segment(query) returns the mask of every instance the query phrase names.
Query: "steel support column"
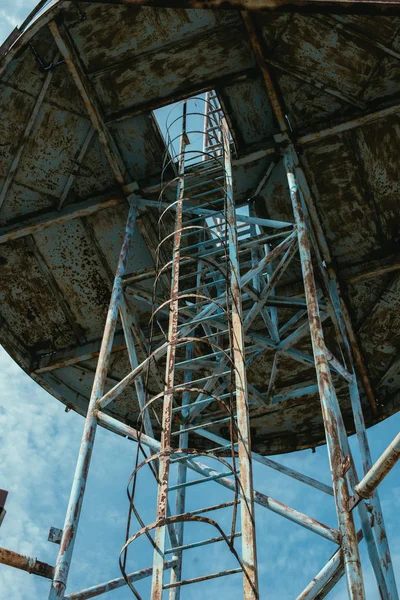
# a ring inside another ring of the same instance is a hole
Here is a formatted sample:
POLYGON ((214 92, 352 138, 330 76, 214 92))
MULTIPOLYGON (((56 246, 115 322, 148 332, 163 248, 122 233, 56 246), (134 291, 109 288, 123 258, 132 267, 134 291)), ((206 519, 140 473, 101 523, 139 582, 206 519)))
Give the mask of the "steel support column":
POLYGON ((342 545, 349 598, 353 600, 360 600, 365 598, 365 594, 357 538, 353 518, 348 508, 349 492, 344 467, 345 456, 340 441, 340 423, 338 418, 335 400, 332 396, 333 385, 325 349, 325 344, 320 316, 311 255, 311 245, 295 173, 295 167, 292 155, 288 151, 284 156, 284 162, 297 229, 300 258, 309 317, 311 338, 325 430, 339 527, 342 538, 342 545))
POLYGON ((118 318, 119 306, 123 291, 122 278, 125 273, 136 220, 135 208, 130 206, 125 233, 115 277, 98 361, 90 399, 77 463, 66 515, 61 542, 50 592, 49 600, 63 599, 65 590, 83 501, 97 426, 96 413, 97 403, 103 394, 106 381, 108 365, 113 344, 113 340, 118 318))
POLYGON ((233 350, 235 370, 236 390, 236 402, 238 433, 238 448, 241 489, 243 494, 241 504, 242 542, 242 558, 249 577, 244 577, 244 599, 258 599, 258 578, 257 571, 256 538, 254 514, 253 484, 249 414, 245 360, 244 335, 240 281, 240 270, 238 254, 237 228, 232 183, 232 172, 230 150, 229 132, 226 121, 223 120, 222 129, 224 153, 224 163, 226 182, 226 216, 228 232, 229 254, 231 265, 231 291, 232 305, 231 309, 233 332, 233 350))

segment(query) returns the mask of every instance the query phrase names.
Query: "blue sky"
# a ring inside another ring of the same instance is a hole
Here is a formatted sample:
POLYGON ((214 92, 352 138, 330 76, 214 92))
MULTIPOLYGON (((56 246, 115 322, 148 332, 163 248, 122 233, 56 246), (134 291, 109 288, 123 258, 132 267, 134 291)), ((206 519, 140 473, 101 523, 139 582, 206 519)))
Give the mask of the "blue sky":
MULTIPOLYGON (((82 432, 83 419, 71 411, 66 413, 63 406, 33 382, 4 352, 0 349, 0 444, 1 486, 9 491, 6 518, 0 530, 0 545, 54 564, 58 547, 46 541, 50 526, 62 527, 82 432)), ((68 587, 69 593, 119 575, 118 556, 123 542, 127 508, 126 485, 135 459, 135 444, 99 429, 96 439, 95 448, 68 587)), ((256 515, 257 523, 261 598, 293 600, 330 557, 335 548, 331 543, 258 506, 256 515)), ((336 528, 336 518, 332 499, 322 493, 295 482, 260 465, 255 465, 255 488, 336 528)), ((400 533, 398 523, 400 508, 400 479, 398 466, 382 484, 380 493, 395 567, 400 580, 400 533)), ((0 566, 0 597, 15 600, 28 600, 47 598, 48 582, 22 572, 0 566)), ((185 565, 186 575, 191 576, 232 566, 228 554, 220 544, 201 550, 189 551, 185 565)), ((330 478, 325 448, 318 448, 314 455, 310 450, 278 458, 283 463, 329 484, 330 478)), ((222 600, 241 597, 241 584, 237 576, 207 583, 186 589, 182 597, 194 600, 206 597, 212 592, 222 600)), ((35 3, 23 1, 2 2, 0 6, 0 37, 2 42, 16 24, 21 23, 35 3)), ((370 430, 369 435, 374 461, 399 430, 400 414, 370 430)), ((229 493, 213 482, 202 486, 189 496, 190 509, 231 499, 229 493)), ((140 480, 140 504, 147 523, 153 520, 155 489, 151 478, 145 475, 140 480)), ((150 554, 139 543, 130 554, 129 571, 148 566, 150 554)), ((363 545, 362 558, 368 600, 378 600, 378 595, 363 545)), ((344 600, 347 596, 343 579, 330 596, 333 600, 344 600)), ((115 600, 127 600, 133 596, 129 590, 123 588, 108 595, 115 600)), ((199 538, 208 537, 204 530, 199 538)))

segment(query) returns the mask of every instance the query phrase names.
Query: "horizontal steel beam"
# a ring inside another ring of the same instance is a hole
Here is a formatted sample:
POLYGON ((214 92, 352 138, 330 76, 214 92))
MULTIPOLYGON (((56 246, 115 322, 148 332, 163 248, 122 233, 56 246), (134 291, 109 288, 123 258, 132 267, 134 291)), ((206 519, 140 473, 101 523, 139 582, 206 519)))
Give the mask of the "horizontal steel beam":
MULTIPOLYGON (((120 577, 96 585, 86 589, 66 595, 64 600, 88 600, 91 598, 96 597, 127 585, 127 583, 124 577, 120 577)), ((153 567, 148 567, 127 575, 127 579, 132 583, 142 580, 152 575, 153 567)), ((165 562, 164 567, 167 570, 172 568, 179 562, 175 559, 165 562)))
MULTIPOLYGON (((283 517, 313 532, 330 541, 340 544, 340 537, 338 531, 270 497, 257 491, 254 491, 254 502, 283 517)), ((149 447, 152 451, 156 453, 160 451, 160 442, 146 435, 140 433, 133 428, 102 412, 98 411, 96 415, 98 423, 110 430, 136 441, 140 438, 140 442, 149 447)), ((196 472, 206 477, 219 474, 215 470, 191 458, 187 458, 184 462, 187 467, 196 472)), ((215 482, 229 489, 235 490, 235 484, 231 478, 222 477, 214 480, 215 482)))
MULTIPOLYGON (((275 220, 251 217, 245 215, 237 214, 236 217, 236 221, 239 222, 254 224, 264 227, 268 227, 276 229, 280 229, 293 227, 293 223, 275 220)), ((166 202, 161 202, 157 200, 146 199, 135 196, 131 196, 130 199, 138 207, 161 209, 161 208, 175 210, 177 205, 172 205, 166 202)), ((186 213, 197 214, 205 217, 210 216, 220 216, 220 211, 203 208, 197 208, 194 206, 186 206, 185 204, 184 209, 186 213)))
MULTIPOLYGON (((304 483, 329 495, 333 496, 333 491, 332 487, 310 477, 296 471, 269 458, 252 451, 251 454, 253 461, 258 462, 281 473, 304 483)), ((203 437, 219 444, 223 444, 229 442, 226 439, 212 432, 202 429, 200 429, 196 432, 203 437)))
POLYGON ((118 205, 124 203, 128 206, 127 202, 123 197, 107 199, 107 200, 95 198, 78 203, 66 206, 60 210, 30 217, 23 220, 19 220, 18 223, 0 228, 0 244, 36 233, 53 226, 59 225, 74 219, 88 216, 95 213, 118 205))
MULTIPOLYGON (((34 374, 38 375, 90 360, 99 356, 101 340, 99 339, 81 346, 71 349, 58 350, 52 354, 42 356, 33 356, 31 364, 30 375, 34 374)), ((125 339, 122 332, 115 334, 112 352, 117 352, 126 349, 125 339)))
POLYGON ((388 474, 400 458, 400 432, 397 435, 388 447, 382 454, 360 482, 355 487, 356 494, 361 498, 370 498, 373 494, 376 488, 388 474))
POLYGON ((4 548, 0 548, 0 563, 22 570, 48 579, 52 579, 54 574, 54 567, 48 564, 31 557, 25 556, 16 552, 4 548))

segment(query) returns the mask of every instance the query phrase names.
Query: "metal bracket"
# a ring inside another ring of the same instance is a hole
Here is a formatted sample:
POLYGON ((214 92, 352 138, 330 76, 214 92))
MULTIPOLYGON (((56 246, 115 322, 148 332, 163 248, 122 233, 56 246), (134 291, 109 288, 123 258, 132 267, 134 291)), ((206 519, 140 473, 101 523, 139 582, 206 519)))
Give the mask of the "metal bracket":
POLYGON ((362 498, 356 493, 349 499, 348 506, 348 511, 350 512, 360 503, 363 498, 362 498))
POLYGON ((63 530, 51 526, 48 537, 48 541, 56 544, 60 544, 63 532, 63 530))
POLYGON ((0 489, 0 527, 1 525, 7 512, 4 507, 8 495, 8 491, 0 489))

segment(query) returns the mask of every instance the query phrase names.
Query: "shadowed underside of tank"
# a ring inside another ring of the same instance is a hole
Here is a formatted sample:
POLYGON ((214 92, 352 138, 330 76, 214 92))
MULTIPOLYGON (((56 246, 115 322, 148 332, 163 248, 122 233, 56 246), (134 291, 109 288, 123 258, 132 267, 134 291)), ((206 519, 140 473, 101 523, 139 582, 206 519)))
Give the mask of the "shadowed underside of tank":
MULTIPOLYGON (((134 5, 59 2, 42 15, 5 51, 0 68, 0 193, 1 343, 25 371, 67 406, 85 415, 127 213, 126 196, 130 191, 143 198, 157 199, 165 145, 152 110, 209 89, 215 89, 228 120, 236 150, 233 167, 235 200, 238 205, 252 196, 272 160, 277 164, 255 200, 259 217, 293 221, 284 171, 275 153, 277 128, 259 67, 240 11, 167 8, 134 5), (79 81, 75 81, 60 54, 48 25, 53 20, 72 51, 71 58, 78 67, 79 81), (94 128, 78 88, 81 84, 106 135, 106 145, 94 128), (123 159, 122 176, 118 182, 112 160, 115 146, 123 159)), ((362 397, 367 426, 387 417, 400 407, 400 275, 399 223, 400 159, 400 17, 393 13, 372 16, 345 12, 293 9, 253 13, 264 58, 277 84, 335 268, 379 408, 374 414, 363 388, 362 397), (352 126, 321 132, 331 126, 352 122, 352 126)), ((290 451, 325 443, 318 396, 310 395, 251 410, 252 448, 264 454, 290 451)), ((156 216, 151 209, 141 209, 128 271, 132 272, 153 267, 156 238, 156 216)), ((313 368, 282 358, 275 394, 315 381, 313 368)), ((137 402, 133 386, 106 409, 110 414, 135 427, 137 420, 137 402)), ((266 352, 249 367, 248 380, 261 394, 267 390, 273 355, 266 352)), ((143 279, 132 293, 132 301, 146 336, 152 279, 143 279)), ((109 372, 109 388, 130 370, 121 332, 117 334, 109 372)), ((299 264, 295 260, 280 283, 286 294, 302 294, 299 264)), ((339 397, 348 431, 354 430, 346 393, 339 397)))

